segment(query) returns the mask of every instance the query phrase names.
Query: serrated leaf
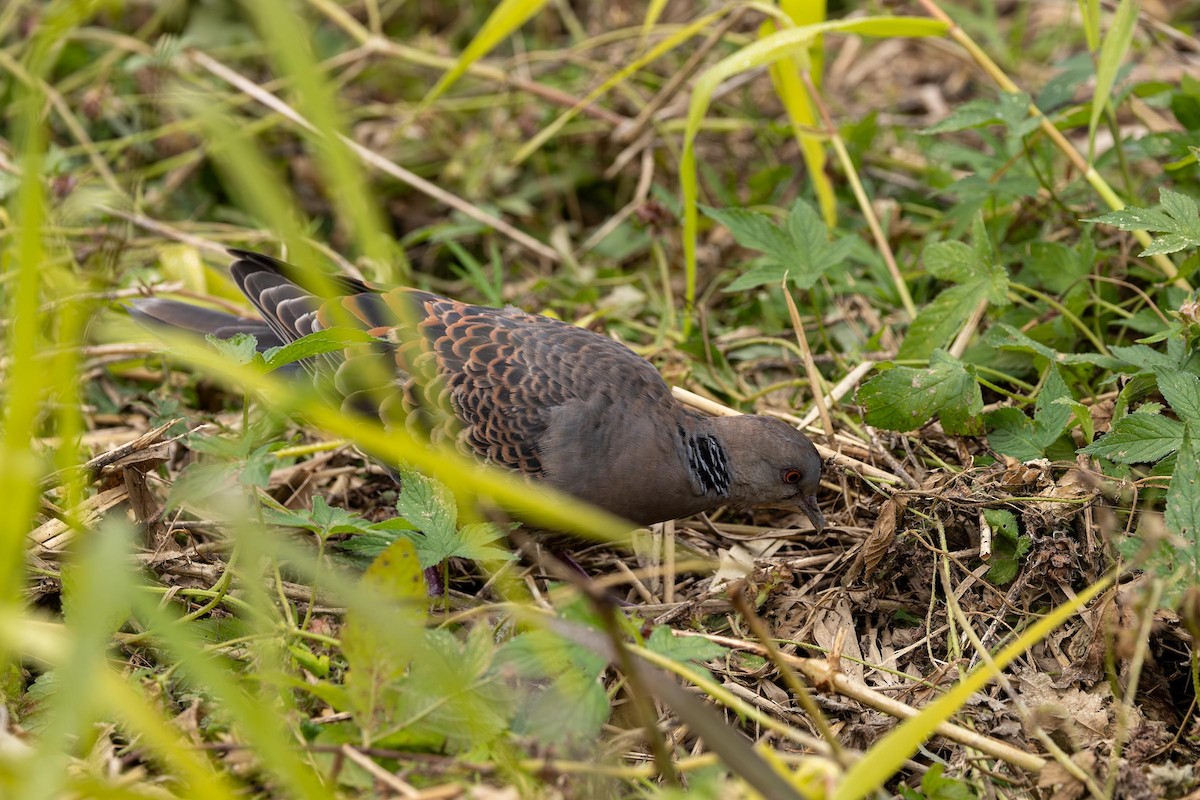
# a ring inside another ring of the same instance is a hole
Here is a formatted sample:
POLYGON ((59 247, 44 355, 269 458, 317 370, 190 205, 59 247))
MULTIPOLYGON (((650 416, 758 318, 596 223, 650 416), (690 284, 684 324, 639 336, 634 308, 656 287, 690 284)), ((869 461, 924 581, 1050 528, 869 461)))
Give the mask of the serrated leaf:
POLYGON ((1089 455, 1099 456, 1120 464, 1152 463, 1177 450, 1183 441, 1184 425, 1178 421, 1154 414, 1142 413, 1132 413, 1116 421, 1109 433, 1079 451, 1089 455))
POLYGON ((1196 450, 1190 433, 1185 432, 1168 493, 1164 521, 1167 527, 1181 538, 1185 544, 1182 550, 1177 550, 1178 560, 1183 562, 1182 578, 1185 586, 1194 584, 1200 564, 1200 454, 1196 450))
POLYGON ((1038 441, 1043 451, 1061 436, 1069 424, 1072 417, 1072 410, 1057 403, 1063 399, 1073 399, 1069 388, 1063 379, 1057 365, 1051 364, 1047 377, 1037 398, 1035 406, 1034 421, 1037 431, 1038 441))
POLYGON ((766 214, 741 208, 718 209, 705 206, 700 206, 704 214, 727 228, 739 245, 749 249, 757 250, 785 264, 797 255, 793 239, 788 231, 773 222, 766 214))
POLYGON ((367 613, 357 607, 348 610, 341 637, 342 649, 348 665, 345 681, 346 696, 358 723, 368 740, 375 730, 389 725, 398 703, 399 683, 418 651, 412 644, 423 636, 423 608, 427 594, 423 573, 412 542, 401 539, 394 542, 374 560, 363 575, 362 582, 375 592, 383 606, 367 613))
POLYGON ((926 358, 937 349, 946 347, 958 333, 986 293, 982 282, 974 281, 969 283, 953 286, 945 290, 920 310, 916 319, 912 322, 896 357, 906 360, 926 358))
POLYGON ((989 430, 987 436, 989 446, 998 453, 1009 456, 1023 462, 1031 461, 1044 456, 1044 449, 1034 423, 1024 412, 1016 408, 1001 408, 990 412, 985 417, 985 422, 989 430))
POLYGON ((1091 443, 1094 437, 1094 425, 1089 407, 1075 400, 1066 398, 1058 398, 1055 403, 1069 409, 1073 414, 1077 424, 1079 425, 1085 442, 1091 443))
POLYGON ((897 367, 886 371, 866 382, 858 392, 858 400, 866 410, 865 418, 868 424, 889 430, 906 431, 921 427, 935 415, 939 417, 946 432, 953 435, 978 433, 982 426, 978 417, 982 409, 982 395, 971 371, 947 353, 938 350, 931 356, 929 369, 897 367))
POLYGON ((703 637, 695 636, 676 636, 668 626, 655 626, 646 642, 647 649, 681 663, 693 662, 701 664, 724 655, 728 652, 725 647, 703 637))
POLYGON ((1177 368, 1178 364, 1169 354, 1164 354, 1153 348, 1140 344, 1126 346, 1114 345, 1109 347, 1110 353, 1126 364, 1136 367, 1140 370, 1151 371, 1161 368, 1177 368))
POLYGON ((531 737, 547 746, 560 747, 578 742, 594 740, 611 714, 609 699, 603 688, 594 678, 590 679, 576 671, 568 671, 554 678, 549 685, 537 692, 522 705, 521 712, 514 724, 514 733, 531 737))
POLYGON ((827 228, 813 208, 802 200, 797 200, 781 225, 776 224, 764 214, 743 209, 721 209, 703 208, 706 215, 726 226, 742 246, 762 252, 767 257, 754 268, 740 276, 726 290, 738 291, 780 281, 786 275, 793 284, 801 289, 811 288, 825 271, 842 263, 852 249, 852 240, 844 238, 830 243, 827 228))
POLYGON ((1194 199, 1189 196, 1163 187, 1160 191, 1160 206, 1157 210, 1131 207, 1086 220, 1090 222, 1101 222, 1129 231, 1143 230, 1159 232, 1166 234, 1157 238, 1139 255, 1144 256, 1171 253, 1189 247, 1200 247, 1200 212, 1194 199))
POLYGON ((1200 377, 1176 368, 1160 367, 1155 373, 1159 389, 1172 409, 1181 420, 1193 430, 1200 430, 1200 377))
POLYGON ((1035 354, 1059 364, 1090 364, 1109 369, 1120 369, 1122 363, 1116 358, 1095 353, 1060 353, 1006 323, 996 323, 988 331, 984 338, 985 343, 998 349, 1035 354))
POLYGON ((940 279, 957 283, 964 283, 977 275, 978 270, 974 251, 967 243, 956 241, 934 242, 924 248, 923 262, 927 271, 932 275, 940 279))
POLYGON ((222 339, 212 335, 207 335, 204 339, 224 357, 239 365, 250 364, 258 358, 257 343, 256 337, 251 334, 243 333, 238 333, 227 339, 222 339))

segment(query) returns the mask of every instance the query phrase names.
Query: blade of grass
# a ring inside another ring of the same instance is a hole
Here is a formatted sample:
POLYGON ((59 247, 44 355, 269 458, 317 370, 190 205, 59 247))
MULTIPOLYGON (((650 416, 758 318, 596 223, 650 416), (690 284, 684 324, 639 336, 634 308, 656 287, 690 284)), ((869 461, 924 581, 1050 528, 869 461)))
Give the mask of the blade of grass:
MULTIPOLYGON (((771 63, 769 70, 774 88, 784 107, 803 158, 823 219, 832 228, 837 222, 836 199, 832 182, 825 171, 825 154, 822 138, 811 131, 816 126, 817 116, 800 77, 802 66, 794 56, 771 63)), ((781 0, 780 7, 796 27, 822 23, 826 18, 825 1, 805 2, 798 0, 781 0)), ((808 50, 807 56, 814 85, 820 88, 823 62, 823 37, 817 35, 808 50)), ((775 31, 777 26, 768 21, 760 29, 760 39, 775 31)))
POLYGON ((1018 637, 997 654, 991 664, 983 664, 939 698, 924 708, 920 714, 906 721, 874 744, 848 772, 834 794, 834 800, 859 800, 881 787, 928 739, 939 724, 946 721, 966 704, 972 695, 980 690, 992 680, 995 670, 1001 670, 1063 623, 1112 584, 1116 577, 1116 572, 1111 572, 1044 616, 1040 617, 1018 637))
POLYGON ((1121 0, 1114 16, 1112 24, 1099 52, 1096 74, 1096 83, 1092 96, 1092 104, 1088 132, 1088 163, 1094 160, 1095 137, 1098 124, 1106 106, 1110 103, 1117 73, 1131 45, 1140 9, 1139 0, 1121 0))
POLYGON ((452 68, 443 75, 422 101, 422 108, 425 108, 440 96, 466 72, 470 65, 482 58, 503 40, 518 29, 545 4, 545 0, 501 0, 465 49, 452 68))
MULTIPOLYGON (((686 121, 680 169, 680 177, 684 216, 683 242, 686 274, 686 303, 689 308, 694 305, 696 286, 696 252, 698 228, 698 186, 695 149, 695 140, 714 92, 719 84, 736 75, 771 63, 785 57, 795 57, 807 69, 807 53, 817 35, 835 32, 885 37, 934 36, 945 34, 947 27, 939 21, 904 17, 876 17, 867 19, 843 20, 778 31, 741 49, 702 73, 695 83, 686 121)), ((692 314, 683 316, 684 334, 690 332, 692 314)))

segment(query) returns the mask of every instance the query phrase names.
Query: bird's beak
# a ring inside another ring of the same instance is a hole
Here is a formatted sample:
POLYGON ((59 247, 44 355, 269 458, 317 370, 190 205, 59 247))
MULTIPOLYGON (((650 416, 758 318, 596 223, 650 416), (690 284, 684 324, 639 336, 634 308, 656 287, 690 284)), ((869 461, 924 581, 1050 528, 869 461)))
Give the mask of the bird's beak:
POLYGON ((820 533, 825 528, 825 521, 823 515, 819 509, 815 496, 802 496, 797 499, 797 504, 813 525, 816 532, 820 533))

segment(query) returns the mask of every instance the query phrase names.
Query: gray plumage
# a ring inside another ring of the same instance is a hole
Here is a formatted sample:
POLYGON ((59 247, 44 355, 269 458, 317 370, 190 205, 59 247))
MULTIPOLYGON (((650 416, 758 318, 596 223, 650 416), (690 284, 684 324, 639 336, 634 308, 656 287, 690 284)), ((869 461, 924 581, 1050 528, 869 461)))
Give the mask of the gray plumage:
POLYGON ((784 506, 801 509, 818 529, 824 523, 815 501, 822 465, 814 445, 801 433, 778 419, 762 416, 704 417, 680 405, 651 364, 615 340, 578 327, 511 307, 501 309, 471 305, 419 290, 382 288, 338 276, 327 283, 337 296, 322 297, 305 287, 293 267, 261 254, 234 250, 233 279, 263 316, 254 321, 165 299, 136 300, 131 311, 145 322, 224 336, 240 332, 254 333, 262 350, 336 324, 356 323, 379 338, 379 345, 304 365, 315 373, 330 375, 349 408, 378 413, 388 424, 436 419, 439 406, 454 423, 454 437, 477 457, 522 473, 641 525, 683 517, 722 506, 784 506), (363 360, 375 369, 348 370, 363 360), (362 374, 376 376, 364 386, 362 374))

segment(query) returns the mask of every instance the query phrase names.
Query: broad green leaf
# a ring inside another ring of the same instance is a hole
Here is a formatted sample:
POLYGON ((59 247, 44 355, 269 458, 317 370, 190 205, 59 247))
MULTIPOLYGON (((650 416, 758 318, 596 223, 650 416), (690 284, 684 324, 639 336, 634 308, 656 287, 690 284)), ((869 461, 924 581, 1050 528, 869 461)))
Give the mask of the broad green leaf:
POLYGON ((1160 206, 1156 209, 1129 207, 1094 218, 1084 220, 1112 225, 1122 230, 1135 231, 1141 230, 1161 232, 1167 235, 1157 237, 1138 255, 1147 256, 1173 253, 1188 247, 1200 247, 1200 216, 1195 199, 1189 196, 1163 187, 1160 191, 1160 206))
POLYGON ((974 250, 964 242, 954 241, 932 243, 925 248, 923 255, 923 262, 926 269, 933 276, 941 280, 957 283, 963 283, 978 275, 979 269, 974 250))
POLYGON ((484 56, 519 28, 544 5, 545 0, 500 0, 484 23, 460 56, 453 67, 443 75, 422 101, 426 107, 435 100, 460 78, 472 64, 484 56))
POLYGON ((963 104, 954 110, 948 117, 920 131, 929 135, 973 129, 995 124, 1003 124, 1013 136, 1024 136, 1039 125, 1037 117, 1030 115, 1030 97, 1024 93, 1007 93, 1002 93, 997 100, 985 99, 973 100, 963 104))
POLYGON ((920 310, 917 317, 911 324, 898 353, 899 359, 919 359, 927 357, 937 349, 946 347, 961 329, 985 295, 986 287, 980 280, 947 288, 920 310))
POLYGON ((748 249, 757 250, 785 264, 799 257, 798 247, 789 230, 777 224, 766 214, 747 209, 737 208, 719 209, 702 206, 705 215, 725 226, 730 232, 738 244, 748 249))
POLYGON ((1110 353, 1126 365, 1132 366, 1143 371, 1154 371, 1160 369, 1178 369, 1178 362, 1168 354, 1162 352, 1143 344, 1137 344, 1128 346, 1114 345, 1110 346, 1110 353))
POLYGON ((387 603, 369 615, 352 610, 347 613, 341 637, 343 653, 348 665, 345 681, 345 696, 367 741, 391 723, 398 700, 400 679, 405 675, 410 663, 421 652, 412 645, 423 637, 423 606, 428 597, 422 569, 411 541, 398 538, 364 572, 363 581, 387 603))
POLYGON ((990 328, 984 338, 985 343, 998 349, 1035 354, 1058 364, 1091 364, 1110 369, 1121 369, 1122 363, 1116 358, 1094 353, 1060 353, 1030 337, 1026 334, 1006 323, 997 323, 990 328))
POLYGON ((943 351, 935 351, 931 357, 929 368, 894 367, 869 380, 860 388, 857 397, 866 410, 865 419, 868 424, 889 430, 908 431, 922 427, 934 416, 939 416, 944 430, 951 435, 979 433, 981 426, 978 417, 982 410, 982 394, 971 369, 943 351))
POLYGON ((1175 414, 1193 431, 1200 432, 1200 378, 1193 374, 1174 368, 1163 367, 1156 370, 1156 377, 1159 389, 1175 414))
POLYGON ((508 560, 513 556, 496 543, 503 538, 505 532, 496 525, 477 523, 457 528, 457 508, 454 496, 445 486, 411 469, 401 468, 401 493, 396 506, 398 515, 416 530, 409 535, 414 544, 423 568, 432 567, 451 557, 459 557, 480 561, 508 560))
POLYGON ((899 359, 925 358, 935 349, 947 346, 984 298, 991 305, 1002 306, 1008 304, 1008 274, 1005 268, 999 265, 981 214, 976 214, 972 227, 972 242, 970 246, 960 242, 937 242, 926 247, 923 255, 926 267, 934 276, 960 284, 944 291, 918 313, 901 345, 899 359))
POLYGON ((1054 402, 1070 410, 1074 416, 1076 422, 1080 427, 1085 442, 1090 444, 1094 437, 1094 425, 1089 407, 1078 401, 1065 398, 1059 398, 1054 402))
POLYGON ((1056 365, 1052 363, 1049 368, 1049 373, 1038 395, 1035 405, 1034 421, 1037 429, 1038 440, 1043 450, 1048 447, 1064 433, 1072 418, 1072 412, 1070 408, 1061 404, 1060 400, 1073 400, 1070 390, 1056 365))
POLYGON ((669 627, 660 625, 655 627, 646 641, 645 646, 648 650, 667 657, 674 661, 688 665, 694 670, 711 679, 711 672, 702 663, 724 656, 728 652, 725 648, 701 637, 689 636, 675 636, 669 627))
POLYGON ((1109 104, 1118 71, 1131 43, 1135 29, 1140 5, 1136 0, 1120 0, 1112 25, 1104 39, 1098 57, 1096 83, 1092 93, 1092 105, 1089 123, 1089 153, 1094 152, 1094 142, 1097 125, 1105 107, 1109 104))
POLYGON ((1176 549, 1181 566, 1181 575, 1184 586, 1194 585, 1197 572, 1200 568, 1200 454, 1196 449, 1190 432, 1185 432, 1168 493, 1164 520, 1168 528, 1183 540, 1184 546, 1182 550, 1176 549))
POLYGON ((738 291, 767 284, 778 284, 786 275, 797 288, 810 289, 826 271, 841 264, 850 254, 853 244, 852 239, 844 238, 830 243, 827 228, 815 211, 804 201, 797 199, 783 225, 777 225, 765 214, 743 209, 716 209, 703 207, 705 214, 726 226, 742 246, 763 252, 768 258, 740 276, 726 290, 738 291))
POLYGON ((509 690, 497 675, 489 673, 496 654, 492 631, 487 624, 476 624, 464 641, 445 628, 424 631, 424 647, 420 658, 410 664, 410 674, 403 683, 398 706, 399 718, 409 722, 409 727, 421 732, 432 732, 445 738, 449 749, 455 752, 473 751, 486 754, 497 739, 507 728, 516 708, 509 690))
POLYGON ((241 365, 253 363, 258 359, 257 342, 256 337, 251 334, 239 333, 228 339, 221 339, 212 335, 207 335, 204 339, 211 345, 224 357, 237 364, 241 365))
POLYGON ((350 346, 375 342, 379 340, 364 330, 346 327, 331 327, 304 336, 281 347, 271 348, 263 353, 268 371, 315 356, 343 350, 350 346))
POLYGON ((1183 441, 1184 425, 1178 421, 1156 414, 1138 412, 1128 415, 1116 421, 1108 433, 1079 452, 1102 457, 1120 464, 1152 463, 1177 450, 1183 441))
POLYGON ((694 662, 701 664, 724 655, 728 652, 726 648, 702 637, 692 636, 676 636, 668 626, 660 625, 654 628, 645 645, 647 649, 665 656, 681 663, 694 662))
POLYGON ((545 745, 561 748, 563 745, 594 740, 611 714, 609 699, 603 687, 595 678, 577 670, 567 670, 554 677, 551 682, 523 702, 513 727, 516 734, 529 736, 545 745))
POLYGON ((1015 408, 1002 408, 989 412, 984 418, 989 430, 987 436, 989 446, 998 453, 1009 456, 1023 462, 1035 460, 1044 456, 1044 449, 1033 421, 1022 410, 1015 408))
POLYGON ((516 557, 502 545, 497 543, 504 541, 505 533, 501 527, 490 523, 474 523, 463 526, 458 532, 457 542, 452 552, 444 557, 459 557, 482 562, 512 560, 516 557))

